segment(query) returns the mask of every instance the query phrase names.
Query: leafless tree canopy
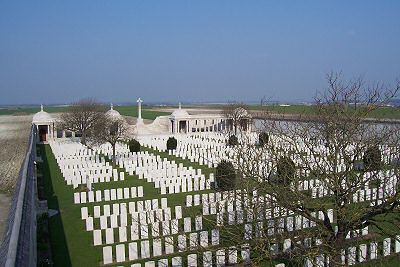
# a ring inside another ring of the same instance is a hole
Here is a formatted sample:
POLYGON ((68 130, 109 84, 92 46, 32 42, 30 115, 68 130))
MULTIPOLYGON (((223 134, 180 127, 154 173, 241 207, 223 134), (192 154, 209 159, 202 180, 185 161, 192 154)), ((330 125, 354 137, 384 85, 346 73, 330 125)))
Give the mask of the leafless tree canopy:
POLYGON ((94 99, 89 98, 87 99, 83 99, 76 102, 71 105, 66 112, 61 115, 60 126, 63 129, 76 132, 82 135, 81 139, 81 143, 86 145, 87 136, 90 135, 96 124, 100 122, 104 116, 105 108, 94 99))
POLYGON ((105 144, 103 143, 108 143, 112 146, 113 150, 113 163, 115 166, 115 147, 118 142, 127 139, 128 128, 128 124, 126 122, 123 118, 115 118, 106 114, 102 119, 101 122, 95 124, 92 135, 90 139, 91 144, 98 145, 105 144))
POLYGON ((228 125, 227 129, 231 131, 232 129, 234 135, 237 135, 239 130, 244 129, 246 129, 248 121, 250 117, 247 111, 249 109, 248 108, 245 104, 241 103, 230 103, 224 107, 222 112, 223 112, 224 117, 227 118, 228 125))
MULTIPOLYGON (((278 222, 265 221, 255 238, 247 240, 256 262, 271 258, 271 246, 288 238, 292 239, 292 249, 280 255, 291 259, 308 257, 312 262, 318 254, 329 257, 331 266, 342 265, 341 252, 354 242, 393 235, 383 224, 389 224, 399 230, 399 222, 400 186, 398 165, 399 155, 399 124, 372 123, 368 121, 372 113, 380 109, 387 101, 396 96, 400 86, 399 82, 392 88, 388 88, 381 84, 368 85, 361 79, 347 82, 343 81, 340 74, 332 73, 327 75, 328 87, 323 93, 318 94, 315 100, 316 114, 304 114, 301 121, 278 121, 267 112, 262 116, 262 129, 270 134, 269 142, 263 146, 255 145, 254 136, 241 141, 241 145, 235 147, 234 164, 241 175, 233 200, 241 199, 245 201, 247 215, 256 218, 259 213, 288 211, 294 218, 301 217, 314 227, 300 231, 280 231, 278 222), (370 147, 378 148, 381 153, 382 169, 368 170, 363 164, 363 157, 370 147), (278 171, 277 166, 282 160, 290 163, 289 159, 294 163, 295 173, 278 171), (355 236, 367 226, 377 230, 365 236, 355 236), (271 229, 275 229, 275 235, 267 234, 271 229), (278 174, 287 176, 277 178, 278 174), (290 181, 284 183, 278 181, 290 181)), ((223 228, 228 232, 228 244, 243 244, 243 224, 239 227, 231 226, 223 228)), ((254 219, 254 229, 260 228, 259 221, 254 219)), ((235 109, 231 106, 229 114, 235 109)))

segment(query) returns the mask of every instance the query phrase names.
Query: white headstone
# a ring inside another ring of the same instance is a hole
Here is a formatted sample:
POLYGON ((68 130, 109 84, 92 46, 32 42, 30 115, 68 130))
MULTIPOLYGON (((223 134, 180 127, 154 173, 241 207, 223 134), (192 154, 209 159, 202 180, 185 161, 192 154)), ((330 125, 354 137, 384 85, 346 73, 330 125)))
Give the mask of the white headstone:
POLYGON ((112 251, 112 247, 110 246, 105 246, 107 247, 103 247, 103 263, 104 265, 109 264, 111 264, 113 261, 112 251))
POLYGON ((197 254, 189 254, 187 257, 187 263, 188 267, 197 267, 197 254))
POLYGON ((200 245, 203 249, 204 248, 208 247, 208 231, 203 231, 201 232, 200 233, 200 245))
POLYGON ((166 267, 170 266, 168 264, 168 259, 159 259, 158 262, 158 267, 166 267))
POLYGON ((211 232, 211 242, 213 246, 218 245, 219 245, 219 230, 217 229, 213 229, 211 232))
POLYGON ((94 218, 100 218, 101 215, 100 206, 94 206, 94 218))
POLYGON ((78 192, 76 193, 74 193, 74 203, 76 204, 80 204, 80 193, 78 192))
POLYGON ((106 244, 113 244, 114 242, 114 229, 112 228, 107 228, 106 231, 106 244))
POLYGON ((196 249, 198 245, 198 234, 196 233, 190 233, 189 238, 189 243, 190 249, 196 249))
POLYGON ((363 262, 367 260, 367 245, 365 244, 361 244, 359 247, 359 252, 358 259, 359 257, 359 262, 363 262))
POLYGON ((212 267, 212 253, 211 251, 207 251, 203 253, 203 266, 206 267, 212 267))
POLYGON ((106 229, 108 227, 107 222, 107 216, 100 216, 100 228, 102 229, 106 229))
POLYGON ((216 265, 217 267, 221 267, 225 266, 225 251, 222 249, 216 251, 216 265))
POLYGON ((391 253, 391 238, 385 238, 383 242, 383 256, 389 256, 391 253))
POLYGON ((93 221, 93 217, 90 217, 86 219, 86 231, 93 231, 94 227, 93 229, 94 226, 93 221))
POLYGON ((184 232, 191 232, 191 217, 185 217, 184 220, 184 232))
POLYGON ((181 219, 182 217, 182 207, 180 206, 175 206, 175 218, 177 219, 181 219))
POLYGON ((93 233, 94 246, 99 245, 103 244, 102 243, 102 231, 100 230, 94 230, 93 233))
POLYGON ((125 260, 125 246, 124 244, 120 244, 116 246, 116 261, 119 262, 124 262, 125 260))
POLYGON ((288 252, 291 248, 291 239, 285 239, 283 245, 283 252, 288 252))
POLYGON ((133 222, 131 226, 131 240, 133 240, 134 241, 139 239, 139 224, 137 222, 133 222))
POLYGON ((186 249, 186 236, 184 235, 179 235, 178 238, 178 245, 177 245, 179 252, 185 251, 186 249))
POLYGON ((161 239, 156 238, 154 239, 153 240, 153 255, 154 257, 161 256, 162 254, 162 250, 161 239))
POLYGON ((172 267, 181 267, 183 266, 182 262, 182 258, 177 256, 178 257, 173 257, 172 260, 172 267))
POLYGON ((376 242, 372 242, 371 244, 370 242, 370 259, 372 260, 377 258, 377 244, 376 242))
POLYGON ((138 195, 139 198, 143 197, 144 193, 143 195, 143 186, 139 186, 137 189, 138 193, 137 191, 138 195))
POLYGON ((150 253, 149 242, 148 240, 145 240, 141 241, 141 258, 148 258, 150 257, 150 253))
POLYGON ((174 253, 174 244, 173 237, 171 236, 169 236, 165 238, 165 252, 166 254, 170 254, 174 253))
POLYGON ((127 242, 127 234, 126 227, 119 227, 119 242, 127 242))
POLYGON ((138 254, 137 243, 135 242, 131 242, 133 243, 129 243, 128 247, 129 259, 130 261, 138 259, 138 254))
POLYGON ((235 247, 231 247, 229 250, 228 260, 229 264, 237 264, 237 251, 235 247))
POLYGON ((196 216, 195 219, 195 227, 196 231, 198 231, 202 230, 203 226, 202 228, 202 216, 200 215, 201 216, 196 216))

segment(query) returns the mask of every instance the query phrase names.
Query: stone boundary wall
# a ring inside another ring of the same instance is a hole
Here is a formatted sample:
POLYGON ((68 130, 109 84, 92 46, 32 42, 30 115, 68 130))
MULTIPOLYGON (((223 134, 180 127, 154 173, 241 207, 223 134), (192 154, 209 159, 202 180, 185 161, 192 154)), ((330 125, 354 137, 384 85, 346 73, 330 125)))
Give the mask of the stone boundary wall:
POLYGON ((37 202, 36 172, 35 168, 36 152, 36 129, 32 126, 29 138, 28 146, 25 158, 22 164, 19 174, 17 186, 13 197, 3 241, 0 247, 0 266, 36 266, 37 260, 37 244, 36 240, 37 216, 36 212, 37 202))

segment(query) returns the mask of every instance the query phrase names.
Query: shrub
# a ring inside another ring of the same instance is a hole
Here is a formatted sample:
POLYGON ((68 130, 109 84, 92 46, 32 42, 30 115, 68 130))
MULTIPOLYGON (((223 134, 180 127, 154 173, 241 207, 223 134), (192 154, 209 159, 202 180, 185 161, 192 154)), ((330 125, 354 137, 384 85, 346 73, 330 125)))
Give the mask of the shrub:
POLYGON ((235 188, 236 178, 236 173, 233 165, 230 161, 222 160, 218 165, 216 168, 216 175, 215 175, 218 188, 224 190, 231 190, 235 188))
POLYGON ((282 157, 278 160, 277 165, 277 171, 276 176, 273 182, 278 184, 289 185, 290 183, 293 179, 295 175, 296 168, 294 163, 290 158, 286 157, 282 157))
POLYGON ((381 152, 378 146, 372 146, 368 148, 367 149, 364 154, 363 158, 364 170, 369 171, 376 171, 381 169, 382 165, 382 157, 381 152))
POLYGON ((177 142, 176 138, 172 137, 169 137, 168 141, 167 139, 167 150, 175 150, 177 147, 177 142))
POLYGON ((260 146, 264 146, 264 145, 268 144, 269 138, 269 137, 268 133, 264 132, 261 132, 259 135, 259 144, 260 146))
POLYGON ((130 152, 139 152, 141 147, 140 143, 136 140, 134 139, 132 139, 128 141, 128 145, 130 152))
POLYGON ((234 146, 238 145, 238 139, 235 135, 231 135, 228 140, 228 145, 230 146, 234 146))

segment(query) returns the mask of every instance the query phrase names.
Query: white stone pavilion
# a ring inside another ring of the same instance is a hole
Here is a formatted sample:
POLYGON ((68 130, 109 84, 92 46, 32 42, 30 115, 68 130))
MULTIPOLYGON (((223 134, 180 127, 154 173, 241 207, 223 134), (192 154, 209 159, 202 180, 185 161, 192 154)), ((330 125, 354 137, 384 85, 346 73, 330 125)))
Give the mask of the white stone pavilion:
MULTIPOLYGON (((182 109, 181 103, 179 103, 179 108, 173 111, 173 112, 169 117, 169 133, 175 134, 176 133, 184 133, 207 132, 219 132, 223 131, 228 130, 228 128, 232 129, 232 123, 230 119, 226 117, 222 114, 196 114, 190 115, 186 110, 182 109)), ((251 116, 246 112, 248 111, 243 110, 244 114, 242 121, 243 120, 240 124, 241 130, 247 131, 251 131, 251 116)))
POLYGON ((32 123, 36 128, 37 132, 37 142, 44 142, 53 137, 54 136, 55 126, 55 119, 48 113, 44 111, 43 106, 42 104, 41 107, 41 111, 40 111, 33 116, 32 123))

